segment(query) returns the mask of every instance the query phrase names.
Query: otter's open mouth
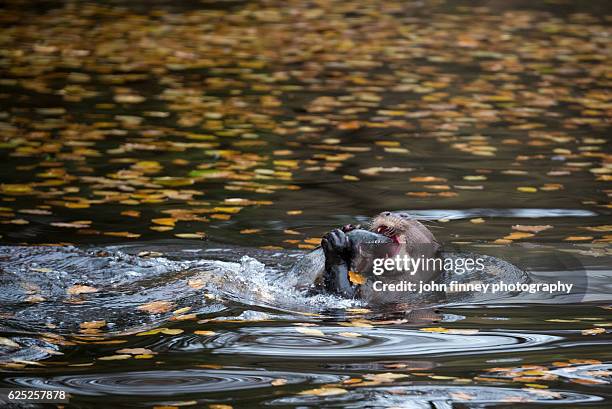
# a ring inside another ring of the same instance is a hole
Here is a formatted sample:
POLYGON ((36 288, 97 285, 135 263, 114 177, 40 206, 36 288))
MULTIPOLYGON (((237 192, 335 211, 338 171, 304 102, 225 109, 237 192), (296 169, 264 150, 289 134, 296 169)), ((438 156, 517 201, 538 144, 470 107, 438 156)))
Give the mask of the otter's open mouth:
POLYGON ((379 225, 381 226, 377 227, 376 232, 390 238, 395 243, 400 244, 397 232, 395 228, 385 225, 379 225))

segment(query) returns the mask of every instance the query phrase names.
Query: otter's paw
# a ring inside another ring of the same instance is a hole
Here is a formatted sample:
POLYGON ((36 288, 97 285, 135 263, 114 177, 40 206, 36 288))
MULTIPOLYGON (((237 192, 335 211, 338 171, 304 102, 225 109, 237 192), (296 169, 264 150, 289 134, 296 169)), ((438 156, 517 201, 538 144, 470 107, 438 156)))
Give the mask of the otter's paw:
POLYGON ((347 233, 356 229, 362 228, 361 227, 361 225, 360 225, 346 224, 348 225, 344 225, 341 229, 343 232, 347 233))
POLYGON ((326 258, 326 262, 336 263, 345 262, 345 263, 350 260, 351 242, 347 235, 340 229, 334 229, 323 237, 321 244, 326 258))

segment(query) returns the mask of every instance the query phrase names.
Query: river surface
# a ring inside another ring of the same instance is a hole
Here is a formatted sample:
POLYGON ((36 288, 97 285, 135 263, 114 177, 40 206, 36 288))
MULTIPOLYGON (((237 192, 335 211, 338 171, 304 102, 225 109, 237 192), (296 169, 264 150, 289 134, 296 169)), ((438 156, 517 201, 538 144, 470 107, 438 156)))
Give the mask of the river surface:
POLYGON ((606 408, 612 406, 610 312, 612 308, 610 111, 612 9, 607 1, 270 1, 37 2, 7 1, 0 8, 0 317, 0 387, 65 390, 72 396, 66 407, 209 407, 213 409, 272 407, 480 408, 493 406, 606 408), (444 246, 504 258, 540 280, 573 282, 579 291, 570 297, 530 295, 457 304, 376 308, 330 295, 297 293, 286 272, 332 228, 349 223, 364 223, 382 210, 406 210, 425 223, 444 246))

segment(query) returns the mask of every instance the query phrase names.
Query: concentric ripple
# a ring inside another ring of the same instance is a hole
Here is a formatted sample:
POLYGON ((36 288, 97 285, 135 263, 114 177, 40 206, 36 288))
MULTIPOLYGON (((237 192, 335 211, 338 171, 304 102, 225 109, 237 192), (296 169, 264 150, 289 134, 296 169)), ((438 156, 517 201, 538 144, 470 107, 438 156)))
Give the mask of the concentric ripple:
POLYGON ((235 332, 223 333, 208 340, 204 346, 211 349, 218 354, 239 354, 263 356, 305 357, 395 357, 429 355, 465 355, 539 349, 546 348, 545 344, 560 340, 560 337, 550 335, 514 332, 482 332, 470 335, 429 332, 409 329, 385 328, 327 327, 321 326, 312 331, 301 331, 295 327, 245 327, 235 332))
POLYGON ((272 400, 271 405, 315 405, 324 404, 348 405, 352 408, 379 407, 416 408, 426 407, 447 408, 454 407, 452 403, 462 403, 472 405, 519 402, 566 404, 572 404, 599 401, 603 399, 598 396, 572 392, 534 389, 524 389, 493 387, 466 386, 422 385, 368 388, 357 388, 346 393, 332 396, 299 395, 272 400))
POLYGON ((338 382, 342 377, 332 375, 306 374, 235 369, 237 370, 183 370, 153 371, 138 371, 115 373, 100 373, 69 375, 46 378, 38 377, 7 377, 4 382, 24 387, 64 390, 77 395, 98 396, 110 395, 173 396, 190 393, 210 393, 269 387, 272 380, 282 378, 290 384, 306 382, 338 382))

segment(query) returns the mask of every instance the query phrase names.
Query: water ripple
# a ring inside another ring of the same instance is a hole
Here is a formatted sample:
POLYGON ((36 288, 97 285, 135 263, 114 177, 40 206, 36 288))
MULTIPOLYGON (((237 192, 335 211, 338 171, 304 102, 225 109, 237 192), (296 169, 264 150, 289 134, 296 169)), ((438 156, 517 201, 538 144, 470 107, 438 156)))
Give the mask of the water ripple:
POLYGON ((281 378, 292 384, 306 382, 338 382, 342 377, 333 375, 307 374, 250 370, 201 370, 187 369, 185 370, 148 371, 137 371, 114 373, 99 373, 57 376, 48 378, 23 376, 5 378, 5 382, 25 387, 63 390, 73 394, 93 396, 114 395, 171 396, 190 393, 208 393, 269 387, 274 379, 281 378))
POLYGON ((233 332, 225 332, 205 340, 195 338, 176 340, 165 346, 172 350, 197 350, 197 344, 218 354, 241 354, 261 356, 305 357, 384 357, 391 356, 398 357, 432 355, 465 355, 539 349, 562 338, 556 336, 540 334, 512 332, 482 332, 470 335, 426 332, 412 329, 384 328, 363 328, 329 327, 317 327, 315 332, 300 332, 294 327, 245 327, 233 332))

